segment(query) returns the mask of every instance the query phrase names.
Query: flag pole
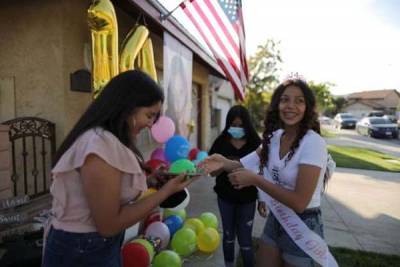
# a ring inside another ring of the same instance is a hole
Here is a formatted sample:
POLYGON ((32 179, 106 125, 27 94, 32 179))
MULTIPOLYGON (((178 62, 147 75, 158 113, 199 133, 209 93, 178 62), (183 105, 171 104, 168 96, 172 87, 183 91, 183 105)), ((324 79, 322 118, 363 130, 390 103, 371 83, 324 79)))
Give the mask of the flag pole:
POLYGON ((172 13, 178 9, 181 4, 186 2, 189 0, 184 0, 173 9, 172 10, 165 14, 161 13, 160 16, 160 18, 161 22, 162 22, 168 18, 168 17, 172 15, 172 13))

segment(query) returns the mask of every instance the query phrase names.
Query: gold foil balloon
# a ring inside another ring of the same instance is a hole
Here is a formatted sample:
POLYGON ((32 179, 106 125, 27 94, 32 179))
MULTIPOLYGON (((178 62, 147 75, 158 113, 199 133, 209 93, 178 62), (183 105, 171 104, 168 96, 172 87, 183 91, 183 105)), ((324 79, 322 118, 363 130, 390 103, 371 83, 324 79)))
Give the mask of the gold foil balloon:
POLYGON ((91 33, 92 41, 92 52, 93 70, 92 69, 93 78, 94 97, 95 99, 101 90, 110 79, 119 73, 118 66, 119 68, 118 59, 118 27, 114 8, 112 4, 109 0, 94 0, 88 10, 88 22, 91 33))
POLYGON ((143 45, 142 49, 140 51, 138 58, 138 69, 139 69, 146 73, 151 77, 157 82, 158 81, 154 58, 153 47, 151 37, 147 38, 143 45))
POLYGON ((136 24, 127 35, 122 45, 120 60, 120 64, 118 61, 119 57, 118 52, 118 27, 114 8, 110 0, 94 0, 88 10, 88 22, 91 33, 92 41, 92 55, 93 67, 92 71, 93 77, 93 86, 94 90, 93 97, 96 98, 108 81, 120 72, 134 69, 136 67, 146 73, 157 82, 157 77, 152 42, 149 36, 149 31, 145 26, 136 24))
POLYGON ((143 46, 146 40, 149 35, 149 31, 145 26, 141 25, 137 25, 133 27, 126 37, 122 45, 120 63, 120 71, 123 72, 129 70, 134 69, 135 60, 143 46))

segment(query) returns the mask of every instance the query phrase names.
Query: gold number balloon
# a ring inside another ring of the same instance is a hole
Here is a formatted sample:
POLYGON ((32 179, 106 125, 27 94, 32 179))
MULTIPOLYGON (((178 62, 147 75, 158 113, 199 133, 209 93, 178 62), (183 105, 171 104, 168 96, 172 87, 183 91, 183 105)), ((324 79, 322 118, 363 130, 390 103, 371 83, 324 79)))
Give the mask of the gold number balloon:
POLYGON ((140 51, 138 58, 138 65, 137 63, 138 69, 139 69, 146 73, 156 81, 157 81, 157 75, 154 58, 153 47, 151 38, 147 38, 143 45, 142 49, 140 51))
POLYGON ((94 0, 88 10, 88 22, 91 33, 92 41, 93 82, 94 94, 95 99, 100 92, 100 91, 111 78, 118 74, 118 27, 114 8, 112 4, 109 0, 94 0))
POLYGON ((157 82, 157 77, 152 42, 149 36, 149 31, 144 25, 135 25, 127 35, 122 45, 120 60, 120 64, 118 61, 118 27, 114 8, 110 0, 94 0, 88 10, 88 22, 92 38, 93 86, 94 90, 93 97, 96 98, 108 81, 120 72, 134 69, 136 67, 145 72, 157 82))
POLYGON ((137 25, 133 27, 124 40, 122 46, 122 50, 120 58, 121 58, 120 63, 120 72, 133 69, 134 67, 135 60, 143 46, 146 40, 149 35, 149 31, 145 26, 141 25, 137 25))
POLYGON ((145 72, 157 82, 157 76, 155 64, 154 59, 153 47, 151 39, 149 36, 149 30, 145 26, 141 25, 136 25, 128 34, 124 41, 122 45, 122 50, 120 58, 120 70, 121 72, 132 69, 136 67, 142 71, 145 72))

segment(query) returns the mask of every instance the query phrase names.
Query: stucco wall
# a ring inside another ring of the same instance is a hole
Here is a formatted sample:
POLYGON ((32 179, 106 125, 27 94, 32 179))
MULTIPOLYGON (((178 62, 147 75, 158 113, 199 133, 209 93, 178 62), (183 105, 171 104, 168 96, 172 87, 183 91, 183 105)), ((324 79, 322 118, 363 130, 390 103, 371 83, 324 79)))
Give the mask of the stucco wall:
POLYGON ((399 95, 394 92, 391 92, 383 101, 386 108, 390 108, 395 110, 397 106, 398 106, 400 102, 400 98, 399 95))
MULTIPOLYGON (((90 50, 90 34, 87 24, 87 9, 92 1, 88 0, 77 0, 59 1, 44 0, 40 1, 0 1, 0 51, 1 55, 0 66, 0 80, 14 81, 11 86, 15 95, 15 103, 6 107, 13 112, 2 112, 9 114, 15 114, 15 117, 30 116, 35 116, 50 120, 56 124, 57 147, 85 110, 92 99, 90 93, 75 92, 70 90, 70 74, 80 69, 90 68, 90 50)), ((203 149, 208 149, 210 141, 210 93, 208 87, 209 69, 195 61, 193 65, 193 81, 201 87, 202 111, 201 118, 202 122, 201 143, 203 149)), ((117 16, 119 31, 120 44, 136 20, 117 8, 117 16)), ((162 37, 152 34, 156 64, 157 68, 162 71, 163 48, 162 37)), ((0 114, 0 122, 5 120, 0 114)))
POLYGON ((73 0, 67 1, 59 1, 43 0, 41 1, 1 1, 0 6, 0 30, 1 34, 0 49, 1 53, 0 68, 0 77, 14 77, 15 103, 15 117, 30 116, 37 116, 50 120, 56 124, 57 138, 57 144, 60 142, 90 101, 90 94, 69 91, 69 74, 78 69, 84 68, 84 43, 89 43, 89 37, 86 20, 86 10, 89 5, 90 1, 73 0))
POLYGON ((0 125, 0 199, 6 198, 12 196, 12 184, 10 179, 11 175, 11 162, 10 143, 8 137, 8 133, 9 127, 5 125, 0 125))
POLYGON ((353 104, 348 106, 344 108, 343 107, 343 112, 346 112, 351 113, 358 119, 360 119, 364 117, 370 112, 374 109, 373 108, 369 106, 361 104, 362 103, 355 103, 353 104))

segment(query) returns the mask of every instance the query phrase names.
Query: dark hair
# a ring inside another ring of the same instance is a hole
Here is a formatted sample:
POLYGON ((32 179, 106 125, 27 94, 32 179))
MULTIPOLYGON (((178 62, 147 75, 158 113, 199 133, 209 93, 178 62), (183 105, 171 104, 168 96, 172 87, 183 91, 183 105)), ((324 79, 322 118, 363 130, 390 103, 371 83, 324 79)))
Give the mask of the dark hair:
POLYGON ((279 85, 274 92, 271 99, 271 102, 266 113, 264 124, 265 129, 263 133, 262 148, 260 156, 260 173, 263 173, 263 167, 267 165, 268 159, 270 139, 273 137, 273 132, 283 127, 283 124, 280 119, 279 114, 279 108, 280 98, 288 86, 296 86, 300 88, 304 96, 306 107, 303 119, 302 120, 298 129, 297 136, 291 147, 287 158, 285 164, 291 159, 299 145, 301 140, 307 132, 307 131, 311 129, 320 134, 320 126, 316 109, 316 100, 312 90, 309 87, 307 83, 298 79, 293 80, 288 80, 279 85))
POLYGON ((227 114, 225 127, 221 134, 220 134, 219 138, 226 138, 230 137, 228 130, 232 123, 237 117, 241 119, 245 134, 247 142, 252 145, 253 144, 257 145, 259 144, 261 140, 254 127, 251 121, 250 115, 248 111, 245 107, 240 105, 236 105, 236 106, 231 107, 227 114))
POLYGON ((156 82, 146 74, 137 70, 122 72, 110 80, 99 95, 89 106, 69 133, 57 151, 53 163, 54 167, 61 157, 72 145, 81 134, 92 128, 99 127, 112 133, 123 144, 129 148, 143 161, 143 158, 130 136, 128 121, 129 116, 140 107, 148 107, 160 102, 164 102, 164 95, 162 90, 156 82))

